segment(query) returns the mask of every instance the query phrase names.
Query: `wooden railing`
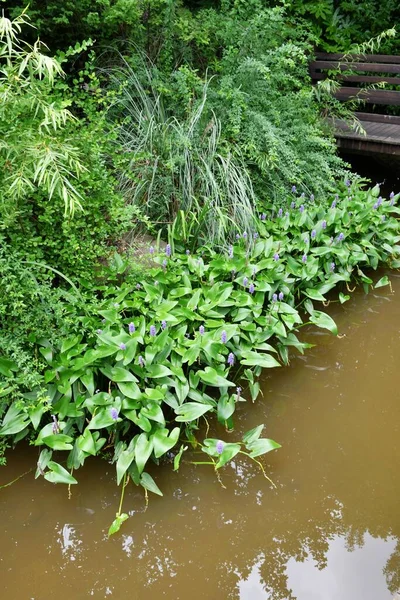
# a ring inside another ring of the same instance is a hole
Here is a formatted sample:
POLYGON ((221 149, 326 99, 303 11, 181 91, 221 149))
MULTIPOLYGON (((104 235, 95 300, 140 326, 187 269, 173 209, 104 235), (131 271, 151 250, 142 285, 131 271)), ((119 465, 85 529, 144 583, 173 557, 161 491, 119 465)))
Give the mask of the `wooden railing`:
POLYGON ((324 79, 328 76, 329 71, 338 70, 344 73, 337 76, 342 85, 335 95, 338 100, 348 100, 356 97, 362 99, 367 103, 381 105, 400 105, 400 91, 391 89, 365 89, 359 84, 374 84, 383 83, 393 86, 400 86, 400 56, 380 55, 354 55, 332 54, 316 52, 316 60, 310 62, 310 74, 314 82, 324 79))

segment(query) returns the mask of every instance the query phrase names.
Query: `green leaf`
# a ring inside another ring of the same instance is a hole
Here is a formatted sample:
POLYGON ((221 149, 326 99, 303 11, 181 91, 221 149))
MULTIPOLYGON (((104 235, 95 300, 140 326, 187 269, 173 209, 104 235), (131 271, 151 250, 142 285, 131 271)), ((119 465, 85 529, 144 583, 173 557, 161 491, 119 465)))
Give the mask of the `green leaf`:
POLYGON ((265 353, 261 354, 254 351, 242 351, 242 357, 241 364, 249 366, 260 366, 264 368, 272 368, 281 366, 279 362, 275 358, 269 354, 265 353))
POLYGON ((341 292, 339 294, 339 300, 341 304, 342 304, 349 300, 350 298, 350 296, 348 295, 346 295, 341 292))
POLYGON ((251 457, 254 458, 261 455, 281 447, 281 445, 274 441, 270 439, 265 438, 261 438, 247 443, 246 447, 249 451, 251 457))
POLYGON ((27 426, 28 422, 28 415, 22 412, 17 408, 16 408, 15 404, 11 404, 3 420, 2 426, 0 428, 0 436, 7 435, 12 435, 17 433, 23 430, 27 426))
POLYGON ((226 443, 223 448, 222 452, 216 464, 216 469, 220 468, 235 457, 241 449, 241 445, 237 443, 226 443))
POLYGON ((153 443, 152 438, 148 439, 146 433, 141 433, 137 439, 135 449, 135 458, 137 467, 140 475, 143 470, 153 450, 153 443))
POLYGON ((95 441, 92 434, 90 430, 86 428, 81 436, 77 437, 77 442, 78 448, 87 454, 92 455, 96 455, 96 446, 95 441))
POLYGON ((68 350, 75 346, 81 341, 82 337, 81 335, 76 335, 78 336, 73 336, 68 338, 63 341, 61 346, 60 353, 62 354, 66 352, 68 350))
POLYGON ((163 365, 151 365, 147 367, 146 368, 146 377, 155 378, 160 378, 172 375, 172 371, 167 367, 163 365))
POLYGON ((116 516, 116 517, 112 523, 108 531, 108 537, 115 534, 116 533, 120 530, 122 523, 128 519, 129 518, 128 514, 124 513, 121 514, 116 516))
POLYGON ((76 479, 63 467, 56 462, 50 461, 47 465, 51 472, 46 472, 44 476, 45 479, 52 483, 63 483, 69 485, 78 483, 76 479))
POLYGON ((114 382, 136 382, 137 378, 129 371, 121 367, 112 367, 109 365, 100 368, 100 371, 110 380, 114 382))
POLYGON ((316 289, 308 288, 305 290, 305 294, 310 298, 313 300, 324 302, 327 299, 316 289))
POLYGON ((310 317, 310 321, 318 327, 322 328, 327 329, 335 335, 337 335, 338 331, 337 326, 335 322, 330 316, 325 313, 320 311, 314 310, 310 317))
POLYGON ((117 485, 119 485, 124 475, 130 466, 135 457, 135 448, 133 447, 132 449, 128 449, 121 452, 119 456, 116 464, 117 478, 117 485))
POLYGON ((18 368, 16 363, 14 361, 7 359, 3 357, 0 357, 0 374, 4 375, 6 377, 12 377, 13 374, 12 371, 17 371, 18 368))
POLYGON ((180 433, 180 427, 176 427, 169 433, 167 428, 159 429, 152 436, 153 440, 154 450, 155 457, 158 458, 168 452, 171 448, 175 446, 178 441, 180 433))
POLYGON ((40 475, 44 475, 44 471, 49 463, 52 457, 52 451, 47 449, 43 449, 40 454, 39 457, 37 464, 37 467, 35 475, 35 479, 37 479, 40 475))
POLYGON ((142 407, 140 413, 146 418, 159 423, 162 425, 165 425, 165 420, 163 412, 160 406, 157 402, 149 402, 146 406, 142 407))
POLYGON ((175 413, 178 415, 175 419, 176 422, 189 422, 197 419, 213 408, 212 406, 198 403, 194 402, 187 402, 175 409, 175 413))
POLYGON ((70 450, 74 447, 72 445, 73 439, 72 437, 60 433, 58 434, 52 434, 48 436, 42 438, 42 442, 54 450, 70 450))
POLYGON ((214 368, 210 367, 206 367, 204 371, 198 371, 198 374, 201 380, 211 386, 218 387, 225 387, 234 386, 235 384, 230 381, 223 376, 218 373, 214 368))
POLYGON ((174 458, 174 464, 173 469, 174 471, 178 471, 180 464, 181 459, 184 451, 187 450, 187 446, 185 446, 182 444, 180 449, 179 451, 174 458))
POLYGON ((136 400, 140 399, 142 394, 137 384, 133 382, 124 383, 122 382, 118 382, 117 385, 123 395, 131 399, 136 400))
POLYGON ((140 478, 140 484, 146 489, 151 492, 160 496, 164 496, 163 495, 161 491, 156 484, 153 479, 148 473, 144 472, 143 472, 140 478))
POLYGON ((383 276, 383 277, 379 279, 379 280, 374 286, 375 289, 385 286, 390 285, 390 281, 388 277, 389 276, 383 276))
POLYGON ((262 424, 250 430, 243 435, 242 439, 245 444, 248 444, 258 440, 264 428, 264 424, 262 424))
POLYGON ((235 398, 233 395, 229 396, 228 394, 224 394, 218 401, 217 410, 217 416, 219 422, 223 423, 229 419, 235 411, 235 398))
POLYGON ((99 429, 103 428, 108 427, 115 424, 116 422, 111 415, 111 409, 108 407, 99 410, 92 418, 87 427, 89 429, 99 429))

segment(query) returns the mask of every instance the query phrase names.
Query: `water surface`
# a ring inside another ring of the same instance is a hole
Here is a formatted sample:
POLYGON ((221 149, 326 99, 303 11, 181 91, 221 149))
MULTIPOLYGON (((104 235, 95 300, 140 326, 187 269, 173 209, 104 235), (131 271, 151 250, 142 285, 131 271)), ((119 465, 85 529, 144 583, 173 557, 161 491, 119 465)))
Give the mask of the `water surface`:
MULTIPOLYGON (((152 471, 165 497, 152 496, 147 511, 141 491, 132 485, 127 494, 124 508, 131 515, 119 534, 108 540, 106 531, 117 510, 119 495, 114 479, 114 468, 105 461, 93 460, 84 471, 78 472, 79 486, 73 486, 70 500, 65 486, 54 486, 29 474, 10 487, 0 490, 0 554, 1 598, 12 600, 78 600, 90 598, 193 600, 392 600, 400 589, 400 366, 400 278, 392 273, 393 293, 386 287, 366 296, 360 290, 346 305, 331 305, 330 311, 339 324, 340 340, 321 330, 309 330, 304 337, 317 345, 305 355, 293 357, 290 367, 267 372, 263 381, 264 398, 241 406, 232 438, 259 423, 266 423, 266 434, 282 444, 282 449, 265 456, 264 465, 278 488, 274 490, 255 465, 241 459, 221 470, 222 487, 209 467, 183 463, 179 472, 174 474, 170 464, 152 471)), ((0 470, 0 484, 5 483, 34 466, 37 449, 26 447, 10 453, 8 466, 0 470)))

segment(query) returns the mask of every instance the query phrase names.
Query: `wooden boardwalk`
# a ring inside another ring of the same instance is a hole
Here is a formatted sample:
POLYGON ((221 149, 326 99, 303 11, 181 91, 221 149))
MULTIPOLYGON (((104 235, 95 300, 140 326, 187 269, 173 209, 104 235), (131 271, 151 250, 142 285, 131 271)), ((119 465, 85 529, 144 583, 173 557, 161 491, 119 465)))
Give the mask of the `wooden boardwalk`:
POLYGON ((339 148, 350 153, 387 155, 400 158, 400 117, 385 115, 381 115, 366 113, 355 113, 365 131, 365 135, 358 133, 343 121, 338 119, 331 120, 335 130, 335 135, 339 148))
MULTIPOLYGON (((374 106, 400 106, 400 91, 395 88, 400 88, 400 56, 378 55, 346 55, 317 52, 316 59, 310 63, 310 74, 315 84, 324 79, 332 72, 336 74, 336 79, 341 80, 341 87, 336 91, 335 96, 338 100, 345 101, 358 97, 368 104, 374 106), (388 84, 391 89, 385 89, 388 84)), ((394 158, 396 163, 400 161, 400 116, 362 112, 356 112, 357 116, 366 134, 360 134, 353 130, 345 121, 338 119, 329 119, 335 130, 335 135, 339 147, 344 151, 361 154, 383 155, 394 158)))

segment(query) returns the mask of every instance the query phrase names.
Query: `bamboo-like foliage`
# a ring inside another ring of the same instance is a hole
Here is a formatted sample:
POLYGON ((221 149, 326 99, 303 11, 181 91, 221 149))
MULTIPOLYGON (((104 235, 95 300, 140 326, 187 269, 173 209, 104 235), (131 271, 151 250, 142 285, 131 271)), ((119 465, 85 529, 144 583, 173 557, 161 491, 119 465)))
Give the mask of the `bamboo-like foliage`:
POLYGON ((0 203, 4 218, 18 211, 18 203, 39 191, 48 195, 49 201, 58 196, 63 200, 66 214, 73 214, 76 209, 81 207, 81 198, 73 182, 84 169, 77 150, 63 134, 63 129, 74 117, 65 107, 57 105, 50 97, 56 78, 63 75, 60 63, 42 52, 44 45, 38 40, 32 47, 20 40, 21 26, 29 24, 27 17, 24 13, 12 21, 4 17, 0 17, 0 203))
POLYGON ((250 231, 254 228, 255 204, 253 189, 244 164, 239 155, 234 156, 221 144, 221 133, 219 119, 206 107, 208 82, 204 84, 202 96, 191 108, 185 119, 179 119, 165 109, 162 97, 155 89, 151 70, 146 70, 146 82, 142 81, 125 61, 122 66, 108 71, 108 75, 119 92, 110 113, 111 117, 123 118, 119 128, 118 142, 128 159, 128 166, 120 175, 120 186, 126 200, 139 206, 152 221, 160 225, 170 224, 181 211, 196 224, 196 234, 204 242, 221 245, 236 232, 250 231))

